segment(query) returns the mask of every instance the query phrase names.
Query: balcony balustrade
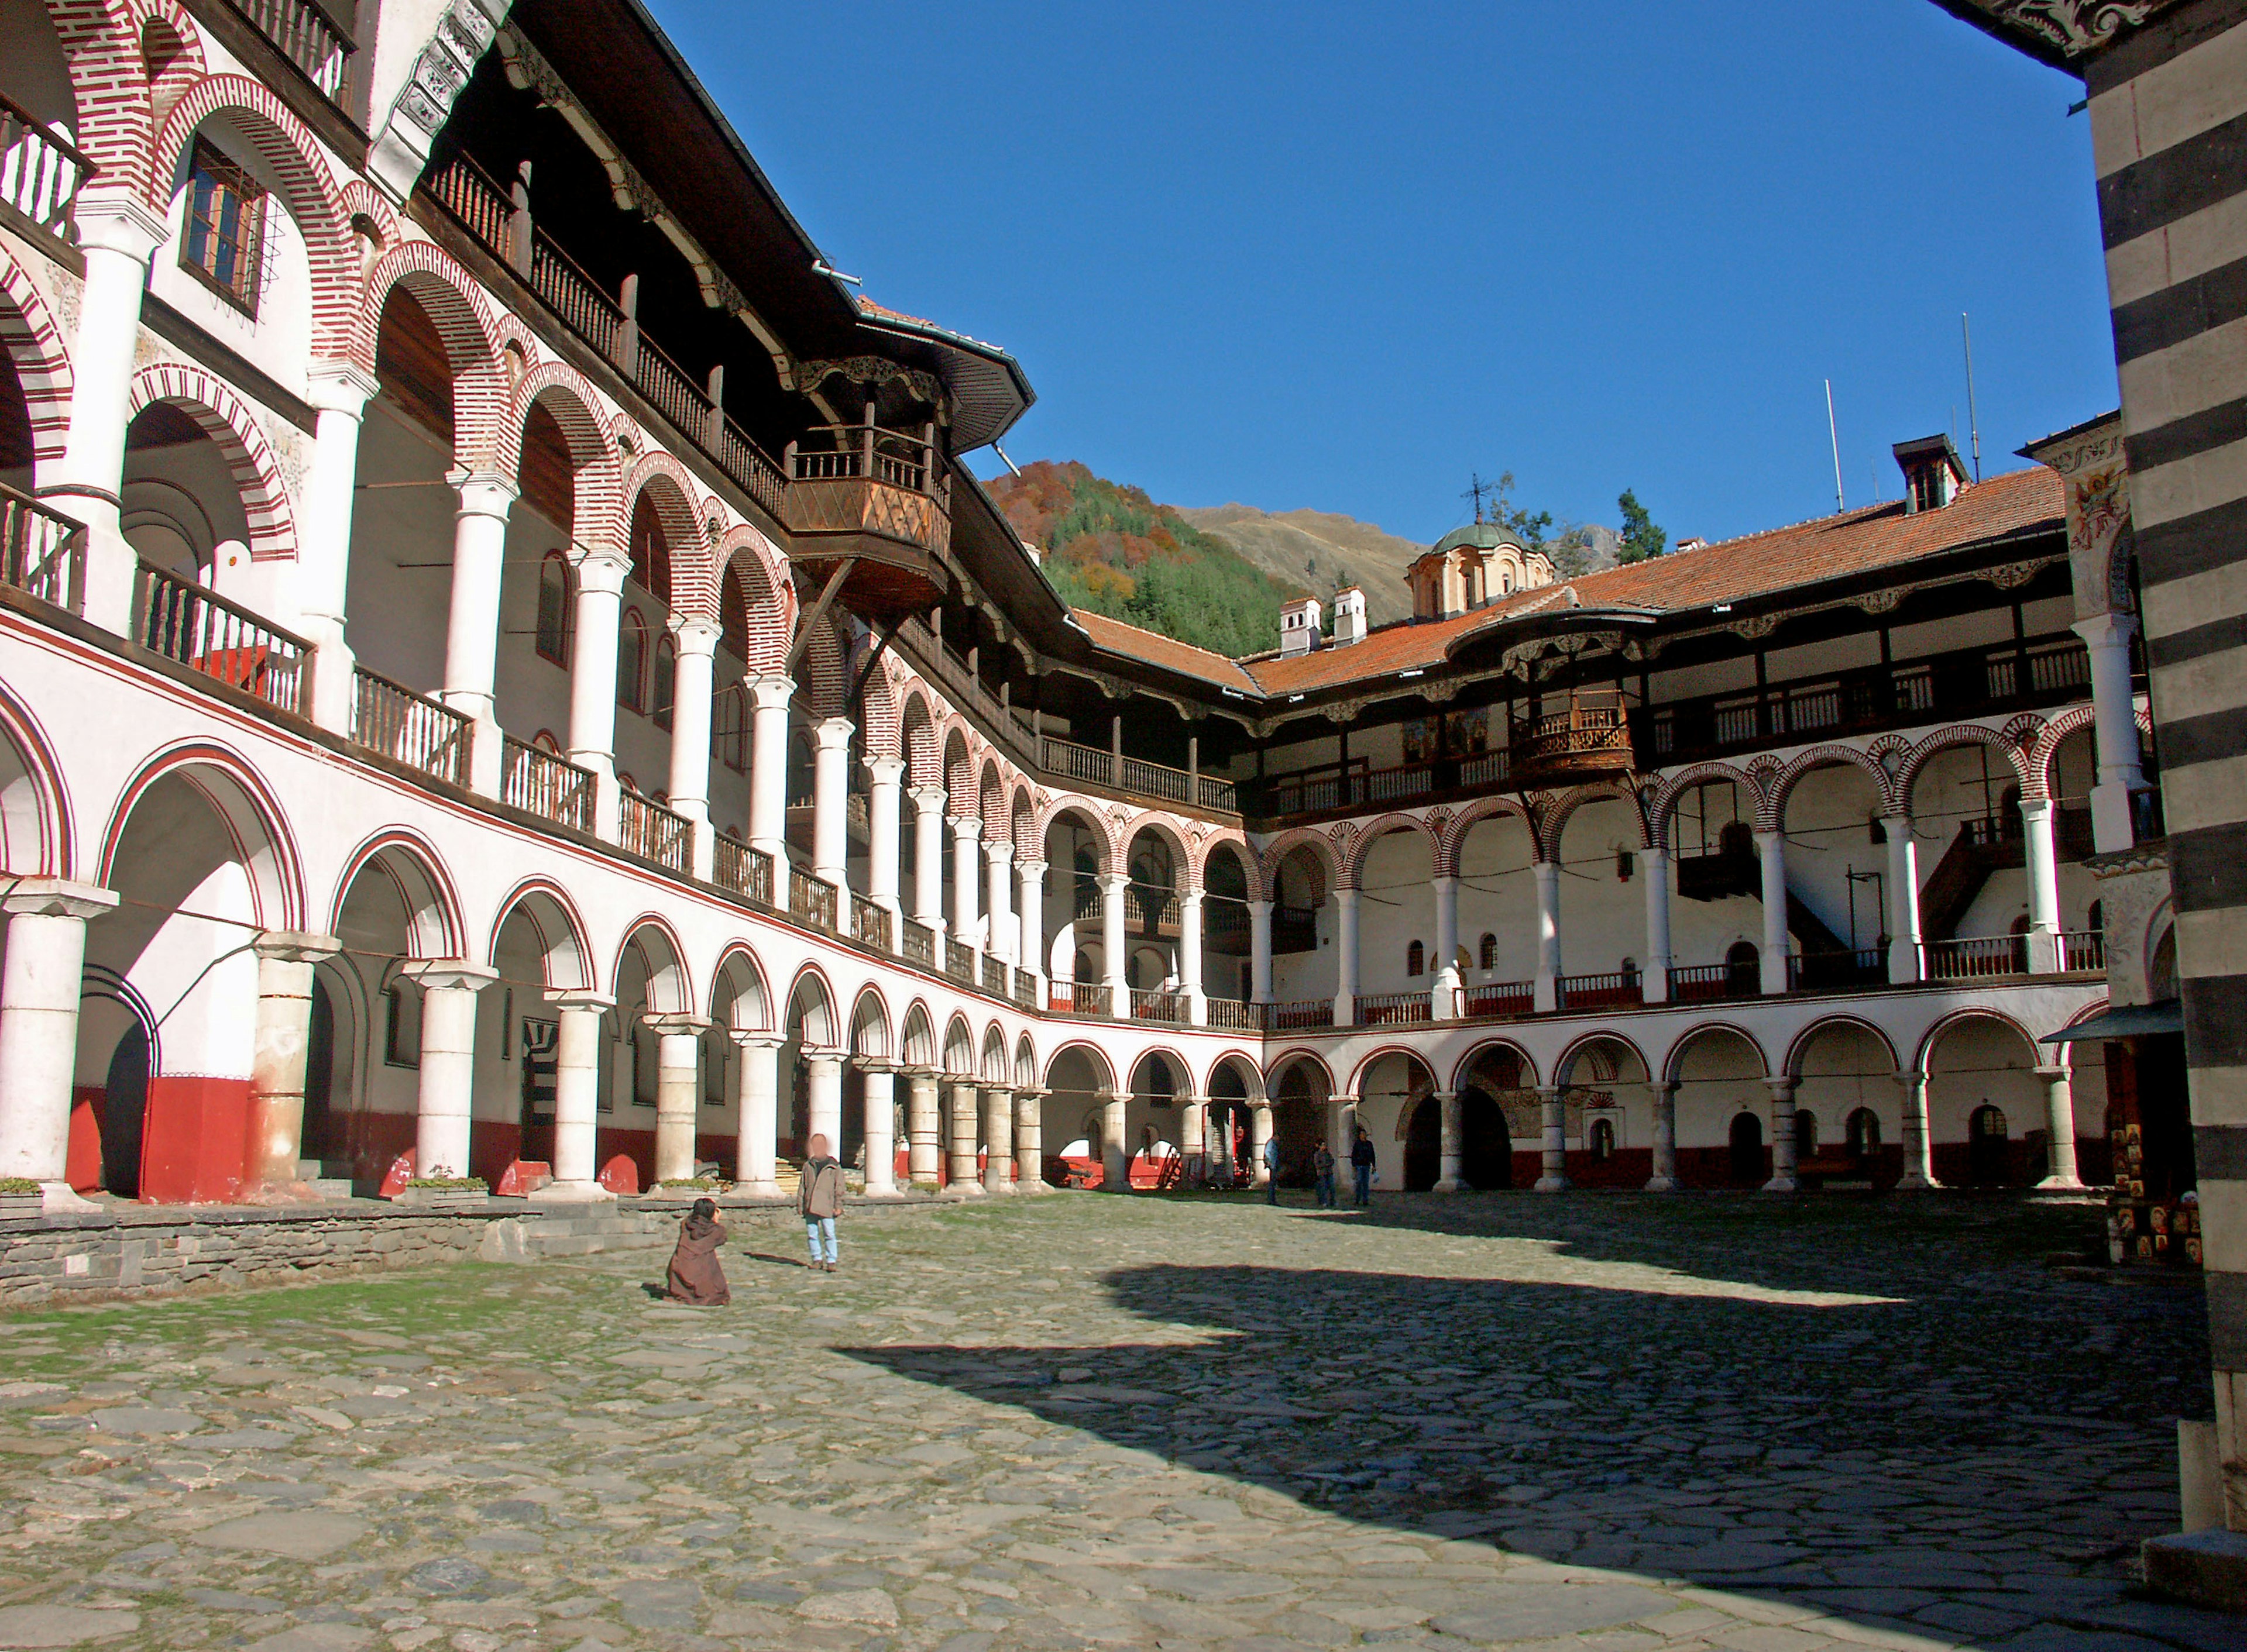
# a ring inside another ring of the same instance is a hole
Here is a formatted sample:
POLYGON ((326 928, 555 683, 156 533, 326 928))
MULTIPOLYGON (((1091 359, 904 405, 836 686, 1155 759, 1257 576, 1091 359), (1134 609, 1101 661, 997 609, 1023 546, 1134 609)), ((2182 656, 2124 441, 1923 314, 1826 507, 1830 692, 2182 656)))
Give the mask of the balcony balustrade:
POLYGON ((929 927, 906 918, 900 925, 900 955, 910 962, 932 971, 935 968, 935 934, 929 927))
POLYGON ((1760 992, 1760 976, 1756 964, 1722 963, 1714 965, 1673 966, 1670 972, 1670 996, 1673 1002, 1692 1002, 1758 996, 1760 992))
POLYGON ((685 817, 652 799, 628 790, 620 797, 620 843, 626 852, 683 875, 691 866, 691 824, 685 817))
POLYGON ((1361 1026, 1397 1025, 1427 1022, 1432 1019, 1431 1002, 1427 991, 1376 994, 1356 994, 1355 1024, 1361 1026))
POLYGON ((1643 1002, 1642 978, 1636 971, 1565 976, 1559 981, 1556 997, 1561 1008, 1571 1011, 1636 1007, 1643 1002))
POLYGON ((502 801, 550 822, 586 834, 592 830, 595 785, 593 772, 533 745, 503 736, 502 801))
POLYGON ((40 230, 65 243, 75 243, 76 233, 72 215, 79 191, 98 168, 60 134, 4 97, 0 97, 0 203, 40 230))
POLYGON ((311 0, 230 0, 234 9, 246 18, 331 102, 340 104, 351 56, 356 49, 347 29, 311 0))
POLYGON ((1264 1021, 1267 1032, 1293 1031, 1332 1027, 1334 1023, 1332 1000, 1314 1000, 1264 1005, 1264 1021))
POLYGON ((981 962, 981 985, 984 991, 993 996, 1005 998, 1008 993, 1010 967, 1004 959, 987 953, 981 962))
POLYGON ((2064 932, 2059 935, 2061 966, 2067 973, 2103 973, 2106 967, 2103 929, 2077 932, 2064 932))
POLYGON ((1963 938, 1922 943, 1926 979, 1946 981, 1991 979, 2025 974, 2028 972, 2028 937, 2023 934, 1992 937, 1963 938))
POLYGON ((1629 720, 1620 693, 1612 688, 1581 687, 1569 691, 1566 707, 1513 720, 1509 731, 1510 767, 1523 783, 1577 782, 1629 772, 1636 765, 1629 720))
POLYGON ((1533 1012, 1533 986, 1530 982, 1485 983, 1461 989, 1461 1014, 1465 1019, 1521 1019, 1533 1012))
POLYGON ((1263 1006, 1227 998, 1212 997, 1207 999, 1207 1025, 1213 1029, 1253 1033, 1261 1032, 1263 1006))
POLYGON ((837 934, 837 886, 792 866, 789 871, 789 915, 798 924, 831 936, 837 934))
POLYGON ((853 891, 850 895, 853 932, 861 944, 871 949, 886 953, 891 951, 892 916, 888 910, 853 891))
POLYGON ((713 879, 718 885, 765 906, 772 906, 772 863, 769 857, 721 835, 714 841, 713 879))
POLYGON ((22 493, 0 483, 0 582, 75 614, 83 611, 86 537, 84 527, 22 493))
POLYGON ((976 974, 976 953, 973 948, 948 935, 946 939, 946 973, 953 980, 971 985, 974 984, 976 974))
POLYGON ((296 713, 303 711, 303 670, 311 654, 310 643, 195 584, 143 562, 135 576, 133 638, 149 650, 283 710, 296 713))
POLYGON ((352 738, 362 746, 438 780, 454 785, 467 785, 472 720, 461 713, 363 667, 355 667, 352 738))
POLYGON ((1185 994, 1170 990, 1131 988, 1130 992, 1130 1011, 1133 1020, 1182 1026, 1188 1023, 1187 1001, 1185 994))
POLYGON ((1884 945, 1834 952, 1812 952, 1790 955, 1787 960, 1790 989, 1803 992, 1854 991, 1886 985, 1888 979, 1888 952, 1884 945))
POLYGON ((1079 1015, 1102 1015, 1107 1014, 1107 990, 1103 983, 1087 981, 1056 981, 1052 984, 1048 1001, 1051 1009, 1079 1015))
POLYGON ((1035 1008, 1037 995, 1037 978, 1032 972, 1017 968, 1013 973, 1014 1000, 1020 1006, 1026 1008, 1035 1008))

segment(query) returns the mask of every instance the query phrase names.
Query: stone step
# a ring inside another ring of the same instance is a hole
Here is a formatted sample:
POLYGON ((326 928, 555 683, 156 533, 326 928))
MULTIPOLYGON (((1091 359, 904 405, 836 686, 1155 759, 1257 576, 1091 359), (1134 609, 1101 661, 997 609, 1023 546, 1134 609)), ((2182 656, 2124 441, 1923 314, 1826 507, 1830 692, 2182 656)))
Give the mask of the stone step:
POLYGON ((353 1182, 348 1178, 311 1177, 304 1179, 316 1198, 324 1201, 350 1200, 353 1196, 353 1182))

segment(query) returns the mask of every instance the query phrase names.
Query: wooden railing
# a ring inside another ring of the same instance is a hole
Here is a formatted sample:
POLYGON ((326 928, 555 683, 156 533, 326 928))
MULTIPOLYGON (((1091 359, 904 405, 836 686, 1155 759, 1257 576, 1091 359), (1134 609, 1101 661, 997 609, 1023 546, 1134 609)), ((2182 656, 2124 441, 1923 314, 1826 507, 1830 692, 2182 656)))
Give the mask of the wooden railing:
POLYGON ((1465 1019, 1520 1019, 1533 1013, 1533 985, 1529 982, 1484 983, 1461 989, 1461 1014, 1465 1019))
POLYGON ((883 952, 891 952, 891 914, 888 910, 853 891, 850 895, 853 933, 862 945, 883 952))
POLYGON ((1166 990, 1131 988, 1130 992, 1130 1019, 1184 1026, 1188 1021, 1187 1001, 1185 994, 1166 990))
POLYGON ((595 778, 591 771, 533 745, 504 735, 502 747, 502 801, 550 821, 589 834, 593 829, 595 778))
POLYGON ((512 263, 512 225, 514 209, 511 196, 466 155, 459 156, 428 174, 428 187, 435 199, 479 242, 504 262, 512 263))
POLYGON ((68 243, 77 239, 72 215, 79 190, 97 169, 91 161, 58 133, 5 98, 0 96, 0 201, 41 229, 68 243))
POLYGON ((613 358, 624 317, 622 309, 587 275, 543 234, 534 231, 530 263, 530 283, 534 291, 572 331, 606 357, 613 358))
POLYGON ((1013 973, 1014 998, 1015 1002, 1025 1007, 1035 1007, 1037 994, 1037 979, 1035 973, 1017 967, 1013 973))
POLYGON ((303 673, 311 651, 309 642, 269 623, 249 610, 144 562, 135 577, 133 638, 145 647, 285 711, 303 710, 303 673))
POLYGON ((1042 765, 1049 775, 1116 788, 1120 784, 1113 753, 1051 737, 1044 737, 1041 742, 1042 765))
POLYGON ((1431 1001, 1427 991, 1356 995, 1354 1024, 1361 1026, 1396 1025, 1427 1022, 1432 1019, 1431 1001))
POLYGON ((83 611, 86 536, 82 525, 44 506, 28 495, 0 483, 0 582, 74 613, 83 611))
POLYGON ((685 817, 652 799, 627 789, 620 796, 620 843, 627 852, 675 871, 686 873, 691 866, 691 824, 685 817))
POLYGON ((974 949, 948 934, 946 938, 946 973, 953 980, 972 985, 975 979, 976 954, 974 949))
POLYGON ((1185 802, 1189 795, 1189 776, 1184 772, 1142 760, 1127 756, 1122 761, 1123 788, 1142 797, 1158 797, 1172 802, 1185 802))
POLYGON ((769 857, 726 836, 718 836, 714 843, 713 881, 721 887, 768 907, 772 905, 772 864, 769 857))
POLYGON ((359 744, 439 780, 456 785, 467 785, 471 720, 466 714, 362 667, 355 667, 352 738, 359 744))
POLYGON ((831 935, 837 932, 837 890, 833 884, 794 867, 789 871, 789 915, 798 923, 831 935))
POLYGON ((1434 765, 1427 762, 1418 762, 1370 771, 1366 777, 1367 802, 1381 803, 1424 796, 1434 788, 1434 765))
POLYGON ((2061 968, 2068 973, 2103 973, 2106 967, 2103 930, 2063 932, 2059 936, 2061 968))
POLYGON ((1002 959, 987 953, 982 958, 980 980, 983 990, 993 996, 1003 998, 1008 994, 1010 966, 1002 959))
POLYGON ((1759 975, 1757 966, 1724 963, 1701 966, 1673 966, 1669 972, 1670 996, 1672 1001, 1685 1002, 1757 996, 1760 991, 1759 975))
POLYGON ((1559 980, 1557 1000, 1563 1009, 1578 1010, 1636 1006, 1643 1000, 1641 977, 1636 972, 1620 972, 1565 976, 1559 980))
POLYGON ((1212 1028, 1246 1032, 1260 1032, 1264 1006, 1226 998, 1211 997, 1207 999, 1207 1025, 1212 1028))
POLYGON ((1927 980, 1950 980, 1997 978, 2027 973, 2028 936, 2007 935, 1995 937, 1962 938, 1922 943, 1927 980))
POLYGON ((1075 1014, 1089 1016, 1107 1014, 1107 992, 1103 983, 1087 981, 1053 982, 1049 1001, 1051 1007, 1075 1014))
POLYGON ((930 928, 907 918, 900 926, 900 955, 908 961, 932 970, 935 966, 934 933, 930 928))
POLYGON ((248 19, 331 101, 339 103, 350 57, 355 49, 347 31, 310 0, 231 0, 235 9, 248 19))
POLYGON ((1273 1032, 1333 1027, 1333 1003, 1330 999, 1266 1004, 1264 1020, 1267 1031, 1273 1032))
POLYGON ((1197 775, 1199 803, 1202 808, 1238 813, 1239 805, 1236 785, 1231 781, 1204 774, 1197 775))
POLYGON ((1787 961, 1790 989, 1796 991, 1857 990, 1887 984, 1889 976, 1886 948, 1872 947, 1834 952, 1808 952, 1790 955, 1787 961))

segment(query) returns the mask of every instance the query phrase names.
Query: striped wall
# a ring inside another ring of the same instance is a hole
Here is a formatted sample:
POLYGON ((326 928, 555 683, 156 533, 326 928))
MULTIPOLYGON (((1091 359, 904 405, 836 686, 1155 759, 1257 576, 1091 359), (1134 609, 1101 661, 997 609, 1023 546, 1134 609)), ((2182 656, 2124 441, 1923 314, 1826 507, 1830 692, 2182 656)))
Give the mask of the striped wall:
POLYGON ((2211 1350, 2229 1527, 2247 1531, 2247 0, 2191 0, 2161 10, 2084 61, 2127 444, 2174 896, 2203 1222, 2211 1350))

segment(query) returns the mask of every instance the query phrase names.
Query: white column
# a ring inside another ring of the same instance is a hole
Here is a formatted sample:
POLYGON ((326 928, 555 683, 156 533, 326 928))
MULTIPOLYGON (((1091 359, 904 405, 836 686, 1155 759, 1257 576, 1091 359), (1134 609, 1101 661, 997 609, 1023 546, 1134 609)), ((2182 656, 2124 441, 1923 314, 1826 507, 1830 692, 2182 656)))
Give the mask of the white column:
POLYGON ((1182 889, 1179 893, 1178 977, 1180 988, 1186 1000, 1189 1023, 1196 1027, 1207 1024, 1207 1000, 1203 975, 1203 939, 1204 893, 1199 888, 1182 889))
POLYGON ((1207 1097, 1188 1095, 1178 1097, 1180 1111, 1178 1150, 1181 1156, 1181 1184, 1189 1188, 1205 1184, 1208 1177, 1207 1097))
POLYGON ((1463 1116, 1461 1098, 1456 1091, 1435 1091, 1431 1097, 1439 1108, 1439 1178, 1431 1191, 1447 1193, 1461 1191, 1466 1185, 1462 1178, 1462 1137, 1463 1116))
POLYGON ((979 1090, 973 1078, 955 1076, 951 1081, 949 1118, 950 1130, 946 1175, 946 1191, 961 1197, 980 1194, 982 1191, 977 1165, 979 1126, 978 1118, 979 1090))
POLYGON ((629 564, 609 553, 588 553, 577 562, 567 754, 570 761, 592 770, 596 776, 596 831, 611 841, 617 836, 618 804, 614 759, 618 640, 622 589, 629 564))
POLYGON ((654 1175, 656 1183, 692 1178, 697 1160, 697 1126, 700 1094, 700 1033, 708 1024, 691 1015, 667 1014, 645 1016, 646 1024, 659 1034, 654 1175))
POLYGON ((891 914, 892 951, 899 945, 898 923, 903 913, 898 894, 900 877, 900 781, 905 766, 900 758, 869 757, 864 761, 869 775, 869 868, 866 895, 871 902, 891 914))
POLYGON ((458 491, 442 699, 450 707, 468 716, 473 724, 470 768, 471 786, 488 795, 497 789, 500 770, 500 728, 495 713, 495 676, 504 554, 509 512, 518 493, 513 481, 495 474, 454 471, 447 477, 458 491))
POLYGON ((0 895, 0 910, 8 915, 4 963, 0 965, 0 1176, 39 1181, 45 1211, 92 1208, 67 1185, 67 1144, 74 1078, 86 921, 116 906, 119 897, 104 888, 53 879, 23 878, 0 895))
POLYGON ((1336 908, 1336 942, 1337 986, 1333 1010, 1334 1024, 1338 1027, 1356 1025, 1358 966, 1357 911, 1360 891, 1356 888, 1337 886, 1332 894, 1336 908))
POLYGON ((803 1145, 808 1155, 809 1136, 821 1135, 827 1137, 831 1154, 840 1159, 843 1142, 842 1123, 841 1073, 843 1053, 839 1050, 806 1050, 800 1053, 808 1068, 807 1140, 803 1145))
POLYGON ((1043 1178, 1042 1154, 1042 1099, 1048 1092, 1042 1089, 1028 1088, 1014 1091, 1014 1147, 1015 1191, 1021 1192, 1048 1191, 1043 1178))
POLYGON ((422 961, 406 965, 400 973, 419 983, 423 996, 417 1113, 415 1168, 417 1176, 467 1177, 469 1173, 477 993, 498 977, 495 971, 462 959, 422 961))
POLYGON ((1571 1184, 1565 1168, 1565 1107, 1563 1089, 1557 1086, 1539 1086, 1536 1090, 1540 1101, 1542 1149, 1542 1173, 1533 1190, 1547 1193, 1567 1191, 1571 1184))
POLYGON ((1644 884, 1646 936, 1646 955, 1642 979, 1643 1001, 1649 1005, 1669 1001, 1669 973, 1672 961, 1670 920, 1670 857, 1666 846, 1643 849, 1640 856, 1644 884))
POLYGON ((2018 804, 2025 832, 2025 857, 2031 928, 2027 937, 2028 968, 2037 973, 2058 973, 2061 965, 2053 805, 2048 798, 2024 799, 2018 804))
POLYGON ((692 835, 690 870, 694 877, 707 881, 711 877, 714 856, 709 817, 710 733, 714 670, 714 652, 721 636, 717 627, 701 620, 679 620, 673 628, 676 647, 673 719, 668 780, 669 808, 690 821, 692 835))
POLYGON ((257 959, 257 1003, 248 1123, 243 1197, 249 1203, 310 1197, 299 1174, 314 965, 341 949, 337 937, 290 932, 266 932, 252 943, 257 959))
POLYGON ((1124 893, 1130 880, 1127 873, 1104 872, 1096 875, 1102 895, 1103 967, 1111 1017, 1128 1018, 1131 1011, 1126 975, 1124 893))
POLYGON ((1676 1191, 1679 1184, 1677 1178, 1676 1096, 1678 1086, 1675 1082, 1660 1082, 1649 1085, 1653 1112, 1652 1173, 1643 1190, 1649 1192, 1676 1191))
POLYGON ((1796 1082, 1792 1077, 1766 1080, 1771 1100, 1772 1175, 1764 1186, 1764 1191, 1791 1192, 1798 1190, 1795 1123, 1796 1111, 1795 1099, 1796 1082))
POLYGON ((983 940, 978 908, 982 873, 978 843, 981 829, 980 819, 972 815, 953 816, 953 907, 952 937, 963 944, 981 951, 983 940))
POLYGON ((308 709, 314 720, 331 732, 350 734, 354 713, 354 660, 345 636, 349 559, 355 491, 357 453, 365 404, 379 390, 378 380, 349 362, 316 361, 308 375, 306 399, 317 411, 316 433, 303 486, 297 551, 299 625, 315 649, 308 709))
POLYGON ((1753 836, 1760 868, 1763 938, 1759 964, 1761 992, 1766 994, 1785 994, 1790 985, 1785 835, 1783 831, 1758 829, 1753 836))
MULTIPOLYGON (((787 898, 782 883, 787 869, 785 821, 789 700, 795 686, 789 678, 778 674, 745 679, 752 704, 752 738, 748 834, 751 849, 769 857, 775 869, 775 903, 785 908, 787 898)), ((611 617, 610 631, 614 632, 614 615, 611 617)), ((611 657, 610 676, 615 675, 611 657)))
POLYGON ((864 1096, 863 1139, 864 1143, 866 1167, 864 1192, 870 1197, 886 1198, 896 1197, 895 1173, 895 1067, 883 1061, 861 1061, 864 1096))
POLYGON ((821 720, 814 727, 814 808, 812 872, 815 877, 835 886, 837 891, 837 924, 848 934, 850 917, 847 898, 847 814, 849 743, 855 730, 850 720, 838 717, 821 720))
POLYGON ((2063 1066, 2037 1068, 2035 1075, 2045 1084, 2046 1096, 2048 1151, 2048 1175, 2037 1185, 2043 1190, 2065 1191, 2082 1189, 2078 1169, 2070 1068, 2063 1066))
POLYGON ((1456 965, 1458 944, 1458 878, 1455 876, 1437 876, 1431 879, 1435 912, 1435 954, 1431 973, 1432 979, 1431 995, 1431 1016, 1438 1021, 1454 1019, 1458 1015, 1461 980, 1456 965))
POLYGON ((934 1070, 925 1068, 906 1068, 907 1089, 908 1174, 913 1187, 932 1191, 937 1185, 940 1160, 940 1129, 938 1080, 934 1070))
POLYGON ((942 828, 946 794, 941 786, 925 785, 911 788, 909 794, 915 806, 915 889, 913 918, 936 937, 936 966, 940 972, 944 966, 943 939, 947 931, 942 898, 943 840, 942 828))
POLYGON ((1271 1001, 1273 985, 1271 922, 1274 903, 1268 900, 1250 900, 1247 904, 1250 923, 1252 973, 1251 978, 1252 1002, 1265 1003, 1271 1001))
POLYGON ((1031 972, 1037 982, 1036 1001, 1040 1008, 1045 1007, 1047 975, 1043 928, 1043 878, 1048 864, 1041 859, 1028 859, 1017 862, 1014 870, 1019 883, 1018 922, 1021 966, 1031 972))
POLYGON ((1563 969, 1560 929, 1560 866, 1557 862, 1539 859, 1533 866, 1537 902, 1537 960, 1533 988, 1533 1009, 1542 1013, 1560 1008, 1560 983, 1563 969))
POLYGON ((2129 642, 2137 627, 2134 615, 2111 612, 2077 622, 2072 628, 2086 641, 2094 711, 2098 776, 2091 795, 2094 848, 2102 854, 2129 848, 2134 840, 2129 795, 2144 787, 2129 660, 2129 642))
POLYGON ((558 1008, 555 1089, 555 1143, 550 1169, 553 1179, 529 1196, 536 1203, 587 1203, 614 1198, 597 1180, 597 1136, 600 1063, 605 1052, 601 1024, 604 1014, 615 1007, 612 1000, 590 992, 550 993, 548 1001, 558 1008))
POLYGON ((1929 1075, 1921 1072, 1907 1072, 1902 1076, 1903 1096, 1900 1138, 1902 1155, 1902 1171, 1899 1186, 1904 1189, 1929 1189, 1939 1186, 1932 1173, 1931 1134, 1928 1106, 1929 1075))
POLYGON ((1099 1092, 1103 1103, 1102 1129, 1102 1149, 1103 1169, 1103 1191, 1118 1193, 1129 1192, 1128 1171, 1131 1151, 1127 1139, 1129 1093, 1109 1089, 1099 1092))
POLYGON ((1273 1108, 1267 1101, 1253 1103, 1251 1123, 1252 1185, 1260 1188, 1266 1186, 1271 1179, 1271 1172, 1266 1163, 1266 1148, 1272 1137, 1274 1126, 1273 1108))
POLYGON ((56 509, 85 523, 88 529, 85 618, 106 629, 125 634, 131 625, 132 587, 138 558, 121 534, 120 502, 131 379, 134 372, 141 304, 152 253, 168 236, 163 216, 133 195, 105 188, 82 194, 73 211, 78 245, 85 264, 77 330, 71 351, 72 395, 65 449, 52 481, 41 477, 40 491, 56 509))
POLYGON ((994 1196, 1013 1191, 1013 1092, 1009 1087, 987 1086, 981 1089, 983 1136, 986 1153, 982 1181, 984 1191, 994 1196))
POLYGON ((987 898, 987 951, 1011 966, 1014 964, 1021 934, 1012 911, 1013 878, 1012 870, 1013 843, 995 838, 986 843, 987 898))
POLYGON ((1922 979, 1921 930, 1916 853, 1911 816, 1903 813, 1888 813, 1882 816, 1888 852, 1887 898, 1891 931, 1888 977, 1892 984, 1914 984, 1922 979))
POLYGON ((775 1178, 777 1130, 777 1063, 783 1040, 775 1032, 735 1030, 729 1033, 738 1052, 736 1106, 738 1122, 737 1178, 745 1192, 759 1197, 776 1197, 779 1190, 775 1178))

